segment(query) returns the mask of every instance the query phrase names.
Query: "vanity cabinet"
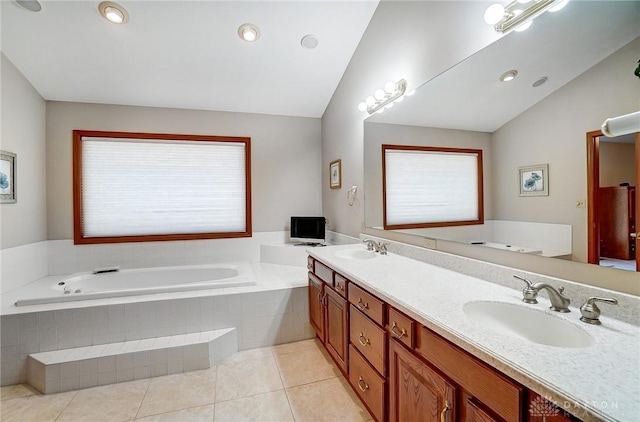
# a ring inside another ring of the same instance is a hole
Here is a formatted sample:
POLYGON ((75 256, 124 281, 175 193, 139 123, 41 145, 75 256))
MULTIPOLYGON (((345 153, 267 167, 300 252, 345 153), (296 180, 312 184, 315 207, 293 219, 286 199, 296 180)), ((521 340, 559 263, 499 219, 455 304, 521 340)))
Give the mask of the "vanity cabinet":
POLYGON ((322 340, 324 339, 324 306, 323 302, 324 288, 324 283, 311 273, 309 273, 308 277, 309 315, 310 323, 315 331, 318 338, 322 340))

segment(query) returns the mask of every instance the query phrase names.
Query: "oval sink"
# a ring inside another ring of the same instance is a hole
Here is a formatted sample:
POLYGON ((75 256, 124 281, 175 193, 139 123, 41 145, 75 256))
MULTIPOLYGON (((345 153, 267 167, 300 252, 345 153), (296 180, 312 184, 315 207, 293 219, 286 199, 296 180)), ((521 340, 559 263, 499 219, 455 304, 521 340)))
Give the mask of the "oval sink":
POLYGON ((467 302, 463 308, 464 313, 475 321, 490 329, 509 335, 520 337, 534 343, 551 346, 570 348, 585 348, 593 345, 593 339, 586 331, 570 323, 539 310, 509 303, 484 301, 467 302))
POLYGON ((347 249, 343 250, 335 251, 335 255, 341 258, 356 260, 370 259, 378 257, 374 251, 363 250, 357 249, 347 249))

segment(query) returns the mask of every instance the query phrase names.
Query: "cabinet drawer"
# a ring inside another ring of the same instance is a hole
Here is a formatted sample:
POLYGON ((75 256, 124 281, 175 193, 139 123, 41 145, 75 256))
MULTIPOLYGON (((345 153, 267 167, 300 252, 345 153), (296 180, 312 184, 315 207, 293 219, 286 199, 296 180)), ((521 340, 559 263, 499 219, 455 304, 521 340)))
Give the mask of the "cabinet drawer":
POLYGON ((333 287, 333 270, 318 261, 315 261, 314 266, 314 274, 319 278, 323 280, 323 281, 333 287))
POLYGON ((350 315, 350 342, 370 363, 380 374, 385 374, 385 368, 386 344, 385 331, 379 327, 366 317, 351 304, 350 315))
POLYGON ((335 272, 334 279, 334 287, 335 291, 343 297, 346 298, 347 294, 347 279, 343 277, 339 274, 335 272))
POLYGON ((508 421, 519 421, 522 413, 524 388, 497 371, 431 331, 423 327, 420 329, 421 339, 418 351, 424 358, 454 381, 470 394, 502 418, 508 421))
POLYGON ((378 324, 384 327, 384 302, 352 283, 348 283, 348 296, 349 302, 353 304, 357 308, 378 324))
POLYGON ((411 349, 413 349, 415 343, 414 338, 415 322, 410 318, 391 307, 389 307, 389 312, 387 328, 391 337, 401 342, 411 349))
POLYGON ((377 421, 383 421, 385 413, 384 405, 385 403, 385 380, 373 369, 356 349, 351 344, 350 349, 350 361, 349 380, 355 391, 365 404, 377 421))

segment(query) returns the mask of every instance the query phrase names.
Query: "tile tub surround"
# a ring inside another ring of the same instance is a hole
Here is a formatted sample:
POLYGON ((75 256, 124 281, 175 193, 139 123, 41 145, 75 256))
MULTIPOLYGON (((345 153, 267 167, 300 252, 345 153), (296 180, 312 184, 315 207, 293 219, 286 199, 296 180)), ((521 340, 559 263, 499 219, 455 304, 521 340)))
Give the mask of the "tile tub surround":
MULTIPOLYGON (((309 249, 310 254, 424 325, 523 385, 550 399, 585 421, 623 421, 636 420, 640 414, 640 374, 637 369, 640 365, 640 327, 612 318, 610 312, 614 307, 603 308, 602 326, 593 326, 579 321, 580 313, 577 307, 582 303, 568 292, 573 301, 570 314, 561 314, 547 310, 550 302, 541 294, 538 305, 528 305, 521 302, 521 286, 516 283, 515 289, 392 253, 367 260, 353 260, 336 257, 335 250, 357 248, 365 249, 364 245, 327 247, 320 250, 309 249), (592 336, 594 344, 588 348, 574 349, 544 346, 494 332, 470 319, 462 310, 465 303, 480 300, 505 302, 531 307, 580 327, 592 336)), ((471 266, 481 266, 481 262, 456 263, 471 273, 471 266)), ((639 298, 626 298, 630 306, 638 306, 639 298)), ((589 288, 600 296, 610 293, 601 289, 589 288)), ((486 274, 496 273, 497 269, 485 269, 486 274)), ((523 272, 512 270, 508 277, 523 272)), ((445 255, 444 260, 458 258, 445 255)), ((552 281, 554 285, 565 285, 552 281)))
MULTIPOLYGON (((308 304, 306 284, 306 268, 283 266, 271 264, 251 264, 252 269, 258 283, 254 286, 119 298, 19 307, 3 306, 1 319, 1 359, 2 386, 25 382, 27 373, 26 356, 32 353, 190 333, 236 327, 238 331, 238 348, 242 350, 305 339, 313 338, 313 331, 308 322, 308 304)), ((2 296, 15 295, 15 291, 2 296)))

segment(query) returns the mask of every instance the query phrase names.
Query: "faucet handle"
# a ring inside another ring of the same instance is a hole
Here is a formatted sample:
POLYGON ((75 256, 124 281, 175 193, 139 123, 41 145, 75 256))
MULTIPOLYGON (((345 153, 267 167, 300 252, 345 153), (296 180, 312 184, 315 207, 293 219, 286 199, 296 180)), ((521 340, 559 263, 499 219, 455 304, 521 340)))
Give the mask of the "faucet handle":
POLYGON ((389 243, 385 242, 380 242, 379 245, 379 251, 381 255, 387 255, 388 250, 387 248, 389 245, 389 243))
POLYGON ((370 239, 364 239, 361 241, 367 245, 367 250, 369 251, 373 251, 376 242, 374 240, 370 239))
POLYGON ((533 304, 538 304, 537 299, 538 291, 532 287, 533 283, 526 278, 517 275, 513 275, 513 277, 525 282, 528 285, 522 290, 523 296, 522 301, 526 303, 533 304))
POLYGON ((580 319, 583 322, 595 325, 601 325, 599 318, 601 313, 599 308, 596 304, 596 302, 601 302, 616 305, 619 303, 616 299, 610 298, 590 297, 580 308, 582 316, 580 319))

